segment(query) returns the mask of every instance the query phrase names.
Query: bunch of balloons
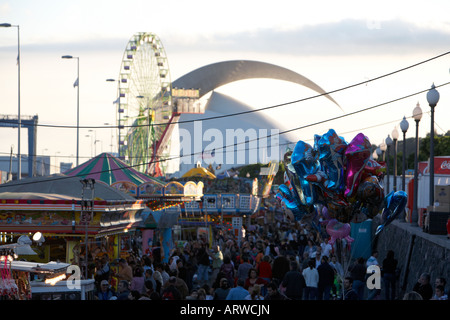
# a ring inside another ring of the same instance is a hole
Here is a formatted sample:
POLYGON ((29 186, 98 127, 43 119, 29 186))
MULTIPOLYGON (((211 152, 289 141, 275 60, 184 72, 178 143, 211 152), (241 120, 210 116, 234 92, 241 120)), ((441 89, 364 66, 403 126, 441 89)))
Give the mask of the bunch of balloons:
MULTIPOLYGON (((348 237, 350 232, 350 222, 360 222, 374 217, 381 212, 382 223, 377 229, 376 234, 378 234, 404 210, 407 202, 407 194, 403 191, 393 191, 385 196, 382 181, 386 170, 384 166, 371 158, 371 145, 368 137, 361 133, 357 134, 349 144, 331 128, 325 135, 314 135, 314 146, 299 140, 293 150, 289 150, 285 153, 283 161, 285 166, 284 184, 280 185, 277 191, 276 198, 283 202, 297 220, 318 215, 318 208, 323 217, 326 208, 327 231, 331 237, 331 241, 348 237)), ((346 239, 351 241, 351 237, 346 239)))

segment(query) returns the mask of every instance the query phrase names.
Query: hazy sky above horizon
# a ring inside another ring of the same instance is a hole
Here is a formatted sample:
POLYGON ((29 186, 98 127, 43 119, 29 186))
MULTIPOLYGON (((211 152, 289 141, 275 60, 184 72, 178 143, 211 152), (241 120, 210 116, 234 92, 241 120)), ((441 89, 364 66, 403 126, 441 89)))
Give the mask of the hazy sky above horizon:
MULTIPOLYGON (((124 50, 131 36, 137 32, 153 32, 162 40, 169 62, 172 81, 190 71, 211 63, 236 59, 258 60, 287 68, 309 78, 327 91, 332 91, 397 70, 450 51, 450 2, 446 0, 425 2, 413 1, 281 1, 228 1, 224 2, 200 0, 186 1, 177 0, 159 1, 130 0, 125 2, 114 0, 69 1, 43 0, 0 0, 0 23, 20 24, 21 68, 21 115, 38 115, 40 124, 76 125, 76 90, 73 86, 76 76, 76 62, 61 59, 62 54, 80 57, 80 126, 99 126, 116 121, 116 108, 113 103, 117 95, 117 86, 104 80, 118 77, 124 50)), ((440 85, 450 81, 450 54, 382 79, 332 94, 344 112, 325 98, 317 98, 272 109, 266 113, 282 124, 281 131, 299 127, 306 127, 289 134, 292 140, 311 140, 314 134, 322 134, 332 128, 349 141, 359 132, 365 133, 373 144, 380 144, 401 120, 403 116, 410 117, 418 101, 424 112, 429 112, 425 93, 337 120, 306 128, 311 124, 387 102, 429 88, 432 83, 440 85)), ((216 90, 258 108, 299 100, 317 94, 301 86, 277 80, 257 79, 236 82, 216 90)), ((3 115, 17 115, 17 28, 0 28, 1 111, 3 115)), ((76 150, 76 129, 38 128, 37 153, 60 157, 61 161, 74 161, 76 150)), ((450 129, 450 86, 438 87, 441 97, 435 113, 435 130, 441 135, 450 129)), ((17 129, 2 128, 0 154, 8 155, 12 144, 17 152, 17 129)), ((88 129, 80 129, 80 164, 88 159, 92 152, 88 129)), ((97 152, 111 150, 111 129, 96 129, 96 138, 103 142, 96 147, 97 152)), ((425 113, 420 123, 420 135, 425 136, 430 131, 430 115, 425 113)), ((21 154, 27 154, 27 131, 22 129, 21 154)), ((410 118, 407 138, 414 136, 413 122, 410 118)))

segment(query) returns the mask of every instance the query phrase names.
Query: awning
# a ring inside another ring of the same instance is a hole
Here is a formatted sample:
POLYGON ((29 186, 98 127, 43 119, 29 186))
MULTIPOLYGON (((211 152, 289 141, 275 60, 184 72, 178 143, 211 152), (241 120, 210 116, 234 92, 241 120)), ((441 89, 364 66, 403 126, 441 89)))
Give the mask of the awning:
MULTIPOLYGON (((10 263, 11 270, 30 272, 35 273, 51 274, 58 273, 65 273, 66 270, 71 264, 54 262, 52 261, 48 263, 41 263, 22 261, 15 260, 10 263)), ((4 268, 4 264, 0 264, 0 268, 4 268)), ((9 265, 6 266, 9 267, 9 265)))

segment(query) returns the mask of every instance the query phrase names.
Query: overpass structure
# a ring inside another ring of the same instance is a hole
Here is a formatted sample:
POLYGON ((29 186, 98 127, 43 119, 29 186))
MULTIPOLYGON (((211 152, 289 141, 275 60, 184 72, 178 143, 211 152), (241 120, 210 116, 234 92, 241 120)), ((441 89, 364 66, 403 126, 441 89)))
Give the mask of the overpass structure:
MULTIPOLYGON (((38 116, 37 115, 33 116, 21 116, 21 128, 26 128, 28 132, 28 176, 31 177, 35 176, 36 172, 36 148, 37 130, 38 116)), ((0 127, 18 128, 19 121, 17 116, 7 115, 0 115, 0 127)))

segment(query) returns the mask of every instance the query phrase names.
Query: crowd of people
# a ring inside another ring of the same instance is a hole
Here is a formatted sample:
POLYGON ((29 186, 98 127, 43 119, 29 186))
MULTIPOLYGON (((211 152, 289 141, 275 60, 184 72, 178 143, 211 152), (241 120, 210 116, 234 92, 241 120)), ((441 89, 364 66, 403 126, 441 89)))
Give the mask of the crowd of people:
POLYGON ((397 289, 398 267, 393 251, 389 251, 384 260, 379 260, 378 252, 374 251, 368 259, 359 258, 354 261, 342 264, 336 245, 329 245, 327 235, 309 226, 296 223, 294 226, 282 225, 259 227, 255 230, 242 232, 240 238, 236 239, 235 234, 222 229, 217 229, 211 243, 204 238, 185 242, 183 247, 175 247, 165 263, 162 258, 160 248, 156 247, 151 254, 139 256, 133 253, 126 259, 119 259, 118 271, 113 270, 106 256, 97 265, 95 276, 97 287, 96 298, 101 300, 290 300, 365 300, 384 299, 388 300, 403 299, 443 300, 448 299, 445 278, 438 278, 433 289, 429 274, 423 274, 412 291, 399 298, 397 289), (378 266, 382 273, 383 288, 369 289, 366 284, 369 266, 378 266))

